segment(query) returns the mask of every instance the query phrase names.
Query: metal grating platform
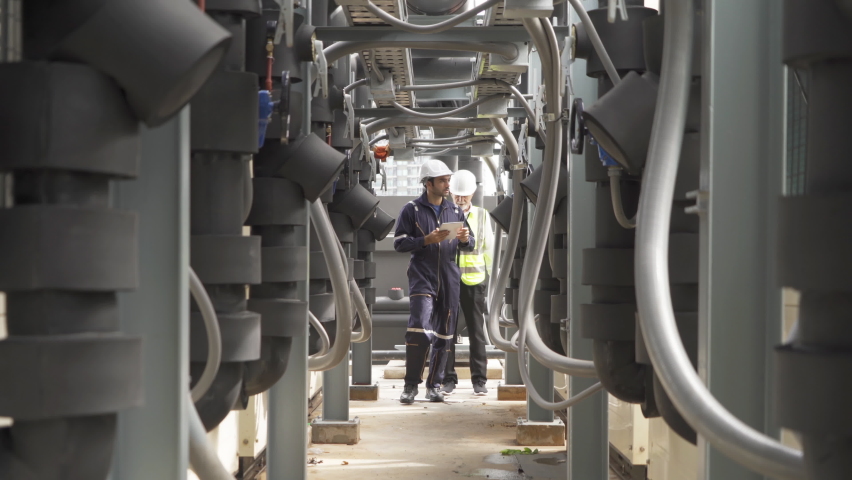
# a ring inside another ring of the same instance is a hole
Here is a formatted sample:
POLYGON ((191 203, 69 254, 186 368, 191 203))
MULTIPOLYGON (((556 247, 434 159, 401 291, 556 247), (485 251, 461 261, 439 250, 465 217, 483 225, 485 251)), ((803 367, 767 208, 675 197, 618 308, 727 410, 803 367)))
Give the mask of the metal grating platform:
MULTIPOLYGON (((496 71, 490 68, 491 62, 491 54, 479 54, 477 57, 477 79, 499 79, 511 84, 517 84, 520 77, 521 73, 515 72, 496 71)), ((507 18, 504 15, 504 5, 501 3, 494 8, 489 9, 486 16, 485 25, 490 26, 521 26, 523 22, 519 19, 507 18)), ((473 93, 475 98, 488 95, 509 93, 508 88, 497 86, 476 86, 473 93)))
MULTIPOLYGON (((521 73, 515 72, 496 71, 490 68, 491 54, 482 54, 478 56, 479 63, 477 79, 498 79, 514 85, 518 83, 521 73)), ((500 86, 488 85, 483 86, 478 86, 474 87, 474 98, 491 95, 510 93, 508 88, 500 86)))
MULTIPOLYGON (((411 59, 408 49, 402 48, 381 48, 383 49, 366 50, 362 53, 367 63, 371 69, 374 65, 383 70, 390 70, 396 84, 401 85, 411 85, 413 71, 411 59)), ((345 5, 345 15, 350 26, 367 26, 386 25, 384 21, 375 16, 364 7, 356 5, 345 5)), ((408 16, 404 0, 373 0, 375 4, 383 10, 397 18, 405 20, 408 16)), ((396 96, 396 101, 405 106, 413 106, 413 92, 398 92, 396 96)), ((379 107, 391 106, 389 102, 376 102, 379 107)))
POLYGON ((493 8, 489 10, 489 14, 486 20, 485 24, 491 26, 499 26, 508 25, 519 26, 524 25, 520 19, 508 18, 504 16, 504 7, 503 3, 498 4, 496 9, 493 8))

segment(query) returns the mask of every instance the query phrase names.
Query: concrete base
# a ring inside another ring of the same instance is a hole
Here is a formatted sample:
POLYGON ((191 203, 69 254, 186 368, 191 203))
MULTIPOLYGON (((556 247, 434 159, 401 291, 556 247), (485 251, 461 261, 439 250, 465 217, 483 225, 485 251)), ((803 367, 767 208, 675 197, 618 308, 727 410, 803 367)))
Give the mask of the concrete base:
POLYGON ((315 420, 312 424, 311 435, 312 443, 317 444, 343 444, 352 445, 357 444, 360 440, 360 418, 354 417, 351 421, 337 421, 315 420))
POLYGON ((532 422, 525 419, 519 418, 517 422, 516 439, 518 445, 525 446, 561 446, 565 445, 565 426, 563 422, 558 419, 552 422, 532 422))
MULTIPOLYGON (((404 379, 405 375, 405 360, 391 360, 384 369, 384 379, 404 379)), ((488 380, 498 380, 503 378, 503 367, 498 359, 489 359, 487 363, 487 371, 486 375, 488 380)), ((469 364, 464 364, 456 363, 456 372, 459 380, 471 380, 471 374, 469 364)), ((428 377, 429 367, 427 366, 424 371, 423 378, 428 377)))
POLYGON ((377 401, 379 397, 379 390, 378 384, 373 385, 350 385, 350 401, 377 401))
POLYGON ((523 385, 499 385, 497 389, 497 401, 526 401, 526 387, 523 385))

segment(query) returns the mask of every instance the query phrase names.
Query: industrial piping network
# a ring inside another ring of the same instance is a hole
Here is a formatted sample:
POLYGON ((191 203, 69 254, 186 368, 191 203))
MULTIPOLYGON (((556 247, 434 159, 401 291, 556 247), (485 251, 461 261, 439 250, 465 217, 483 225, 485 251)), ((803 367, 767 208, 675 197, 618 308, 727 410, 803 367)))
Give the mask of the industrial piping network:
MULTIPOLYGON (((403 128, 433 128, 456 133, 434 138, 408 138, 399 149, 442 148, 431 156, 501 139, 509 161, 492 169, 501 194, 504 168, 513 188, 492 215, 506 232, 505 249, 495 256, 486 326, 494 347, 516 357, 531 401, 550 411, 570 408, 604 390, 625 402, 641 404, 645 417, 661 416, 681 436, 694 444, 699 437, 735 462, 759 474, 786 480, 843 479, 852 430, 847 420, 815 415, 849 396, 826 385, 849 374, 851 340, 839 324, 848 308, 848 281, 841 273, 850 256, 818 239, 837 233, 845 246, 852 233, 834 230, 848 211, 848 169, 827 160, 845 156, 844 131, 852 106, 849 90, 852 26, 848 2, 837 0, 786 0, 784 63, 809 71, 813 84, 809 102, 808 194, 781 199, 779 283, 802 290, 802 316, 791 339, 776 350, 779 422, 801 433, 803 452, 745 424, 713 396, 697 371, 698 225, 673 210, 698 181, 702 89, 707 83, 694 43, 707 41, 701 27, 694 0, 663 0, 661 14, 634 0, 610 0, 605 7, 587 11, 580 0, 567 0, 581 21, 563 47, 547 14, 524 2, 491 0, 432 26, 409 23, 368 0, 357 5, 399 30, 424 36, 448 31, 501 4, 515 9, 540 58, 544 92, 533 107, 515 85, 492 77, 430 85, 398 84, 377 63, 375 49, 402 48, 475 53, 509 64, 526 53, 515 42, 422 40, 342 41, 324 47, 304 10, 294 14, 292 1, 116 1, 92 5, 76 0, 59 7, 32 0, 23 8, 23 60, 0 65, 0 152, 0 169, 11 177, 11 204, 0 210, 0 290, 6 292, 9 337, 0 342, 0 386, 0 415, 14 418, 14 425, 0 430, 0 479, 108 479, 119 412, 143 405, 142 339, 120 332, 117 292, 137 289, 137 223, 134 214, 111 208, 110 184, 138 176, 139 123, 156 128, 190 104, 191 140, 189 371, 186 387, 190 466, 202 480, 232 478, 208 444, 206 434, 254 396, 272 389, 288 370, 294 338, 315 339, 304 364, 312 372, 345 368, 351 347, 371 338, 375 244, 393 228, 371 188, 379 166, 369 146, 399 137, 403 128), (570 279, 557 260, 558 215, 564 214, 563 169, 587 158, 603 164, 585 179, 596 184, 596 245, 583 253, 584 278, 570 279), (593 360, 564 356, 538 329, 560 307, 542 314, 536 298, 568 299, 565 282, 590 284, 597 298, 582 307, 582 337, 594 341, 593 360), (559 403, 537 391, 530 378, 527 353, 554 372, 599 381, 559 403), (419 113, 414 93, 466 87, 498 87, 505 93, 479 96, 444 113, 419 113), (586 107, 580 98, 568 105, 563 59, 586 58, 589 76, 598 79, 601 97, 586 107), (527 119, 518 138, 502 117, 459 118, 455 115, 513 99, 527 119), (345 102, 367 90, 400 116, 358 120, 345 102), (533 174, 525 155, 527 132, 543 144, 543 162, 533 174), (304 99, 292 85, 304 80, 305 63, 316 64, 316 90, 309 81, 304 99), (500 333, 506 323, 519 329, 510 340, 500 333), (819 29, 839 33, 830 40, 813 34, 819 29), (528 225, 528 201, 536 206, 528 225), (348 56, 361 57, 361 71, 348 56), (630 45, 606 43, 618 37, 630 45), (670 259, 689 258, 684 267, 670 259)), ((321 20, 343 19, 341 9, 321 20)))

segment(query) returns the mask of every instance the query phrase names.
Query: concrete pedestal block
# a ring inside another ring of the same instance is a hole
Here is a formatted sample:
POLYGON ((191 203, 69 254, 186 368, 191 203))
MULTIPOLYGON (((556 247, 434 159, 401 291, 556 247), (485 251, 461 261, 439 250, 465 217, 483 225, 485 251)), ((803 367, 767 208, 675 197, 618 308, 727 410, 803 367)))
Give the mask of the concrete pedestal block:
MULTIPOLYGON (((383 374, 385 379, 404 379, 405 375, 405 360, 390 360, 384 370, 383 374)), ((498 380, 503 378, 503 367, 497 359, 489 359, 487 363, 487 370, 486 375, 488 380, 498 380)), ((456 363, 456 372, 459 380, 471 380, 471 374, 469 364, 465 363, 456 363)), ((428 377, 429 367, 427 366, 423 373, 423 378, 428 377)))
POLYGON ((357 444, 360 440, 360 418, 354 417, 351 421, 338 421, 316 420, 312 423, 311 435, 312 443, 317 444, 343 444, 352 445, 357 444))
POLYGON ((516 438, 517 444, 523 446, 561 446, 565 445, 565 426, 562 421, 558 419, 552 422, 534 422, 519 418, 517 423, 516 438))
POLYGON ((377 384, 373 385, 350 385, 350 401, 377 401, 379 396, 379 388, 377 384))
POLYGON ((526 387, 523 385, 499 385, 497 389, 497 401, 526 401, 526 387))

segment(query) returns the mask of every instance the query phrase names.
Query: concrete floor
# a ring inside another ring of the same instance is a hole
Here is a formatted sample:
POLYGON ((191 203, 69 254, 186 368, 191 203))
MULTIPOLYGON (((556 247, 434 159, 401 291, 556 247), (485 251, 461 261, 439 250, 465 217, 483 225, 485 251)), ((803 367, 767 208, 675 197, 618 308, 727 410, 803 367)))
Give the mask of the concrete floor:
POLYGON ((486 478, 490 480, 553 479, 567 479, 564 447, 539 447, 541 454, 533 456, 502 456, 499 451, 509 448, 519 449, 515 441, 516 418, 525 416, 526 402, 497 402, 496 396, 497 381, 488 381, 489 394, 483 397, 474 396, 470 382, 464 380, 444 404, 427 403, 423 398, 425 391, 421 387, 416 404, 403 406, 398 401, 403 385, 402 380, 381 379, 381 369, 375 369, 380 389, 379 400, 374 402, 351 401, 350 414, 361 418, 361 442, 356 445, 312 445, 307 460, 310 466, 308 478, 312 480, 330 480, 358 478, 383 479, 423 479, 486 478))

